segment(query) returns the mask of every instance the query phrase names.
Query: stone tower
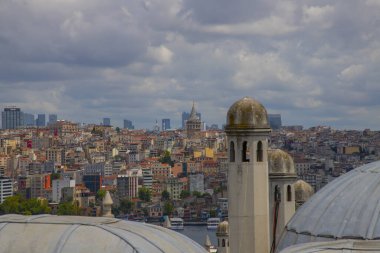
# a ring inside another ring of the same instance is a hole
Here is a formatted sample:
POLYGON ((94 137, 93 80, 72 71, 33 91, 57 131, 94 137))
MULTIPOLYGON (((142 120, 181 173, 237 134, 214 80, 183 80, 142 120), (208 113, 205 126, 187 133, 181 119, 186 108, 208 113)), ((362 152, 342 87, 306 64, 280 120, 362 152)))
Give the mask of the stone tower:
POLYGON ((230 253, 229 244, 229 224, 227 221, 223 221, 218 225, 216 233, 218 243, 217 244, 217 252, 220 253, 230 253))
POLYGON ((234 253, 243 252, 265 253, 269 252, 270 246, 269 223, 269 196, 268 191, 269 187, 268 172, 268 137, 271 130, 270 129, 266 110, 263 105, 251 98, 246 97, 232 104, 227 114, 226 134, 227 134, 229 158, 228 180, 229 218, 229 235, 230 251, 234 253))
POLYGON ((201 132, 201 121, 198 117, 195 109, 195 105, 193 101, 193 104, 192 109, 188 119, 186 122, 186 128, 187 136, 188 138, 192 138, 194 137, 201 132))
POLYGON ((279 241, 281 235, 286 225, 295 212, 295 199, 294 184, 297 178, 292 157, 285 152, 279 149, 270 149, 268 152, 269 178, 269 197, 270 219, 270 228, 271 250, 273 253, 279 241))

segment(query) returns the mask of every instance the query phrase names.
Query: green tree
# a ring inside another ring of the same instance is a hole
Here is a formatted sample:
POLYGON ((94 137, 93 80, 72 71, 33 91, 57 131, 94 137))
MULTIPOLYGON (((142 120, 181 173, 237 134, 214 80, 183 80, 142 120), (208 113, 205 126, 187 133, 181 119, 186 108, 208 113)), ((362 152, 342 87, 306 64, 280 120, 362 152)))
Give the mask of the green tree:
POLYGON ((147 202, 150 202, 151 200, 151 190, 145 187, 141 187, 139 190, 138 195, 140 200, 147 202))
POLYGON ((37 214, 51 213, 51 209, 48 205, 47 201, 45 200, 31 199, 28 200, 24 198, 19 195, 15 195, 7 198, 4 201, 0 206, 0 213, 3 214, 7 214, 11 213, 18 214, 22 214, 26 215, 37 214))
POLYGON ((174 210, 174 206, 170 201, 166 201, 164 205, 164 211, 163 209, 164 215, 170 215, 172 214, 174 210))
POLYGON ((193 191, 192 194, 194 196, 198 198, 202 197, 202 194, 201 193, 197 191, 193 191))
POLYGON ((186 198, 190 196, 190 191, 186 190, 182 190, 180 194, 180 198, 182 199, 186 198))
POLYGON ((171 156, 170 152, 166 150, 159 160, 162 163, 166 163, 170 165, 172 167, 174 166, 174 162, 171 160, 171 156))
POLYGON ((79 209, 76 203, 68 202, 64 202, 59 204, 57 212, 58 215, 78 215, 79 213, 79 209))
POLYGON ((116 131, 119 135, 120 131, 120 127, 116 127, 116 131))
POLYGON ((167 190, 163 190, 165 191, 162 191, 161 196, 162 194, 162 200, 165 201, 169 200, 170 198, 170 194, 167 190))
POLYGON ((120 201, 119 211, 123 213, 123 214, 127 214, 131 212, 134 209, 135 203, 126 198, 120 201))
POLYGON ((97 191, 96 198, 96 199, 101 201, 102 199, 103 201, 103 197, 104 198, 106 194, 106 190, 102 189, 100 189, 97 191))

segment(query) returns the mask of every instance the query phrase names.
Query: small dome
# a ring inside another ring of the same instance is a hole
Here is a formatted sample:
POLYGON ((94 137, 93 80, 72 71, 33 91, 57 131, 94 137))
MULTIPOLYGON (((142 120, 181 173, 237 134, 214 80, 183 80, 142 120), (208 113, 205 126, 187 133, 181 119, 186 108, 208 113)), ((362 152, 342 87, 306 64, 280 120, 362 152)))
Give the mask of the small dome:
POLYGON ((293 161, 292 157, 287 153, 279 149, 271 149, 273 150, 268 150, 268 159, 269 173, 272 174, 278 173, 278 174, 282 173, 283 174, 295 174, 294 162, 293 161))
POLYGON ((43 253, 52 252, 69 253, 73 252, 110 253, 116 252, 133 253, 153 252, 165 253, 181 253, 185 252, 198 253, 207 253, 204 248, 189 238, 177 232, 159 226, 136 222, 127 221, 113 218, 97 217, 71 216, 38 215, 32 216, 12 215, 0 215, 0 252, 36 252, 43 253))
POLYGON ((294 182, 295 196, 296 203, 297 202, 305 202, 314 194, 314 190, 312 186, 306 182, 302 180, 298 180, 295 184, 294 182))
POLYGON ((227 121, 226 128, 239 129, 250 129, 254 128, 261 129, 269 129, 269 126, 267 112, 265 108, 262 104, 255 100, 249 97, 244 97, 233 104, 228 111, 227 116, 227 121))
POLYGON ((286 226, 278 246, 279 251, 291 245, 316 241, 325 241, 345 239, 374 240, 379 240, 380 236, 380 214, 379 210, 380 206, 379 202, 380 190, 380 160, 357 168, 341 176, 329 183, 316 193, 298 209, 286 226))
POLYGON ((227 236, 229 233, 229 225, 228 221, 224 221, 220 223, 219 224, 216 231, 216 235, 219 236, 227 236))

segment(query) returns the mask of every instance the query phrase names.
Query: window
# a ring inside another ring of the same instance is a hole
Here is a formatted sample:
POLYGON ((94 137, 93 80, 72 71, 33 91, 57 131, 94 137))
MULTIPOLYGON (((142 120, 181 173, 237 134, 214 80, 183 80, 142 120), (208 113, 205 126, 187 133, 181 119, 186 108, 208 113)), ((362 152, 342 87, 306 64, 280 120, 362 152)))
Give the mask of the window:
POLYGON ((218 247, 220 247, 220 239, 218 239, 218 247))
POLYGON ((290 185, 288 185, 287 188, 287 201, 292 201, 292 189, 290 185))
POLYGON ((235 162, 235 152, 234 143, 232 140, 230 143, 230 162, 235 162))
POLYGON ((263 160, 263 150, 262 143, 260 140, 257 145, 257 156, 256 158, 257 162, 262 162, 263 160))
POLYGON ((225 239, 222 239, 222 247, 225 247, 225 239))
POLYGON ((249 149, 247 141, 245 141, 243 142, 242 157, 242 162, 247 162, 251 161, 249 159, 249 149))

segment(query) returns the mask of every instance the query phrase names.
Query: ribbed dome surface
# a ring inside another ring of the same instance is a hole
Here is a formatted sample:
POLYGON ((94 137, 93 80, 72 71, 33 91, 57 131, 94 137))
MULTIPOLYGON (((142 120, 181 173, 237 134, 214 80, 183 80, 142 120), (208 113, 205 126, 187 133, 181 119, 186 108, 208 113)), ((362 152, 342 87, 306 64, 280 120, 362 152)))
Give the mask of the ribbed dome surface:
POLYGON ((380 239, 380 162, 378 161, 357 168, 331 182, 314 195, 302 206, 298 210, 287 225, 284 233, 278 247, 278 251, 291 245, 315 241, 324 241, 335 240, 344 238, 368 240, 380 239))
POLYGON ((10 252, 15 253, 21 252, 38 253, 70 253, 74 252, 79 253, 105 253, 121 252, 146 253, 163 252, 178 253, 206 253, 205 249, 195 242, 188 238, 174 231, 157 226, 111 218, 95 217, 62 216, 42 215, 32 216, 12 215, 0 216, 0 253, 10 252))
POLYGON ((261 129, 265 129, 270 128, 269 126, 267 112, 265 108, 262 104, 255 100, 249 97, 244 97, 233 104, 229 109, 227 115, 227 120, 226 129, 232 128, 243 129, 256 128, 261 129))

